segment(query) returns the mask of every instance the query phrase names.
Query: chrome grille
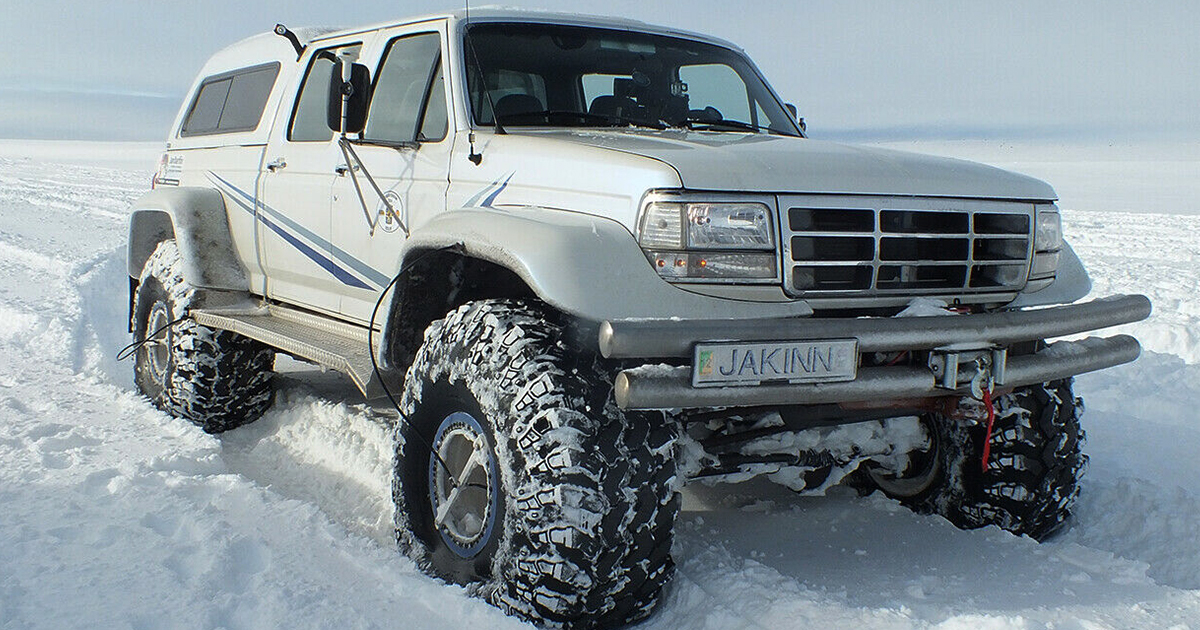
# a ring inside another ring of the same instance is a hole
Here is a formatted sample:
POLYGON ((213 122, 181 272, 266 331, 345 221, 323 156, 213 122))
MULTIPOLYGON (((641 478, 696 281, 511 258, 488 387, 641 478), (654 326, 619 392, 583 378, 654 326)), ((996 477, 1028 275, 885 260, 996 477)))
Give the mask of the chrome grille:
POLYGON ((785 285, 790 293, 803 296, 833 296, 944 295, 1018 291, 1025 285, 1030 264, 1033 221, 1033 204, 971 200, 888 198, 816 198, 780 196, 785 285))

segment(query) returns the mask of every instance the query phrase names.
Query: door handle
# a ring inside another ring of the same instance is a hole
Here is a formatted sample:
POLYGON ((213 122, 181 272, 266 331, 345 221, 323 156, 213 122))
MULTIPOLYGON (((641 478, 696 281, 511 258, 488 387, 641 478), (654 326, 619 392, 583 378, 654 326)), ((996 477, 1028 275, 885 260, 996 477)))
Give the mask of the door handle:
POLYGON ((344 176, 350 172, 350 167, 345 164, 341 164, 336 166, 334 170, 335 174, 339 176, 344 176))
POLYGON ((267 171, 274 172, 287 166, 286 162, 282 156, 266 164, 267 171))

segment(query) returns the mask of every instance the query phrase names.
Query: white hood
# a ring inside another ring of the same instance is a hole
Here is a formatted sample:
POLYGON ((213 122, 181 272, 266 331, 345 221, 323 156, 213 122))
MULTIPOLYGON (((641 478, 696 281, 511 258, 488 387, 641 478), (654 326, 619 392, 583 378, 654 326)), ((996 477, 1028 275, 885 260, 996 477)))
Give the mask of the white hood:
POLYGON ((689 131, 685 130, 647 131, 623 129, 619 130, 561 130, 518 133, 618 151, 662 161, 676 170, 684 187, 693 190, 796 193, 860 194, 981 198, 1033 201, 1056 200, 1054 189, 1040 180, 968 161, 776 135, 689 131))

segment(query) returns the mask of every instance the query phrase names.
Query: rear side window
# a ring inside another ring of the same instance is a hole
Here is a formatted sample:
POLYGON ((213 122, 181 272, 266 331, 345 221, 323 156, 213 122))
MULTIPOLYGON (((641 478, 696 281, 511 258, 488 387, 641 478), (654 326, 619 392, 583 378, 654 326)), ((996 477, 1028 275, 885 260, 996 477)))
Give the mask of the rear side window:
POLYGON ((209 77, 202 82, 185 118, 181 131, 182 136, 198 136, 254 130, 258 127, 267 101, 280 69, 280 64, 275 62, 209 77))

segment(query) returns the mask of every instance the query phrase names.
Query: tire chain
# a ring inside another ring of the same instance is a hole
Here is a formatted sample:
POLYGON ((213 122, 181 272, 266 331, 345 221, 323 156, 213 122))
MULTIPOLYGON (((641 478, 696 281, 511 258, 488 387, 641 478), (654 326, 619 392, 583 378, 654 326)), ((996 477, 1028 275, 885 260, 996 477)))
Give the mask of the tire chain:
POLYGON ((1086 469, 1088 458, 1081 450, 1085 435, 1080 425, 1083 401, 1073 396, 1070 381, 1060 381, 1019 391, 1000 398, 997 405, 998 416, 1014 418, 1011 425, 993 435, 991 441, 992 456, 984 476, 983 492, 988 519, 1013 533, 1026 534, 1036 539, 1043 539, 1062 527, 1069 515, 1070 507, 1079 494, 1078 481, 1086 469))
MULTIPOLYGON (((170 334, 172 344, 170 349, 172 370, 163 392, 152 401, 164 411, 193 422, 209 433, 220 433, 256 420, 271 404, 273 397, 272 385, 274 352, 263 344, 231 332, 212 329, 201 325, 189 318, 175 324, 170 334)), ((161 241, 147 261, 139 278, 142 284, 152 277, 161 284, 167 295, 172 317, 182 316, 200 301, 200 293, 184 280, 181 257, 174 240, 161 241)), ((134 313, 139 313, 141 295, 139 291, 135 296, 134 313)), ((136 331, 145 325, 134 321, 136 331)))
MULTIPOLYGON (((514 300, 492 300, 466 304, 431 326, 410 372, 403 406, 410 415, 419 396, 419 381, 435 382, 441 378, 466 381, 483 376, 496 385, 523 384, 489 399, 475 392, 484 411, 495 424, 498 456, 512 461, 511 469, 501 474, 510 493, 507 512, 509 540, 502 541, 492 564, 494 581, 481 590, 493 603, 513 614, 564 627, 617 626, 648 616, 674 571, 669 552, 675 519, 679 511, 674 448, 677 432, 673 422, 645 415, 624 415, 612 402, 610 373, 595 355, 568 348, 558 315, 541 306, 514 300)), ((398 540, 410 553, 421 550, 398 516, 398 540)))
POLYGON ((943 448, 952 452, 942 459, 943 470, 950 474, 926 494, 901 500, 917 512, 941 514, 960 527, 969 529, 992 525, 1039 540, 1049 537, 1064 525, 1079 491, 1079 480, 1086 469, 1088 459, 1081 449, 1086 436, 1080 425, 1083 402, 1072 394, 1072 379, 1067 379, 1020 389, 995 399, 996 422, 990 441, 990 457, 985 471, 980 471, 979 460, 985 435, 981 424, 956 423, 940 418, 943 448))

